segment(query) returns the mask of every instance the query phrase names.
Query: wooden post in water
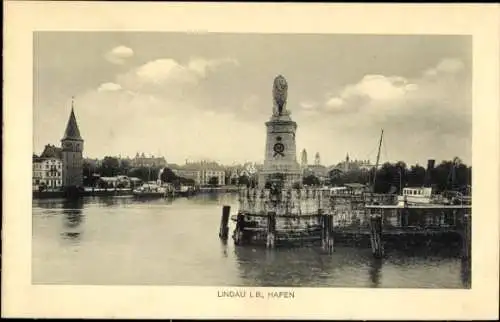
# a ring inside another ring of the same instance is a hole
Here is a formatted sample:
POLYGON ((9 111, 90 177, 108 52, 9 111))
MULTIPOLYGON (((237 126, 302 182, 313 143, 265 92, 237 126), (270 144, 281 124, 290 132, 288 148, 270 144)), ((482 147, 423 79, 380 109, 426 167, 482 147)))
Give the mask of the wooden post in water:
POLYGON ((333 251, 333 215, 329 214, 324 214, 322 209, 319 209, 320 218, 322 226, 322 245, 323 249, 330 251, 333 251))
POLYGON ((222 209, 222 213, 220 226, 219 237, 223 240, 227 240, 228 236, 228 230, 229 232, 228 224, 230 213, 230 206, 226 205, 224 205, 222 209))
POLYGON ((274 248, 275 241, 276 235, 275 237, 276 229, 276 213, 274 212, 268 212, 267 221, 267 238, 266 247, 269 248, 274 248))
POLYGON ((462 258, 465 259, 469 259, 471 255, 471 217, 469 213, 465 212, 463 215, 463 222, 462 229, 463 231, 461 235, 462 235, 462 258))
POLYGON ((328 221, 327 230, 327 234, 328 238, 327 241, 327 245, 328 251, 333 252, 334 250, 334 243, 333 224, 333 215, 329 214, 327 217, 327 223, 328 221))
POLYGON ((236 245, 241 245, 243 242, 243 238, 244 220, 244 216, 242 213, 238 213, 237 215, 237 219, 235 231, 234 236, 234 241, 236 245))
POLYGON ((370 237, 372 250, 372 254, 377 258, 382 258, 384 251, 382 243, 382 214, 375 214, 371 213, 370 216, 370 237))
POLYGON ((327 220, 326 215, 323 214, 323 210, 322 209, 318 209, 318 213, 320 218, 321 228, 321 234, 322 248, 325 249, 326 249, 327 245, 327 220))

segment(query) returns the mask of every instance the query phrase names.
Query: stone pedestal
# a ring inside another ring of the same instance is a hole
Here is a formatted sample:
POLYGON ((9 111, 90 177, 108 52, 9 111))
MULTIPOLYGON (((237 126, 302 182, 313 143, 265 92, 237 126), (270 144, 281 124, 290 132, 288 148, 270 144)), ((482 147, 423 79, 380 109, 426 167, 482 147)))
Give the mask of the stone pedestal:
POLYGON ((302 178, 301 170, 296 158, 296 147, 295 136, 297 125, 290 117, 289 112, 282 114, 275 114, 271 117, 270 121, 266 122, 267 132, 265 158, 263 168, 259 174, 259 187, 263 187, 268 180, 275 178, 282 177, 283 181, 285 187, 290 187, 296 182, 301 182, 302 178))

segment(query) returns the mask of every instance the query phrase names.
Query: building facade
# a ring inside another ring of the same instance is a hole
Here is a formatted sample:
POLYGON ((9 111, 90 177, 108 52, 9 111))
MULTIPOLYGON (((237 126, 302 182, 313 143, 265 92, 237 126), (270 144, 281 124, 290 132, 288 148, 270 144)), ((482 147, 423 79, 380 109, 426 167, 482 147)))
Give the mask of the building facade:
POLYGON ((346 154, 346 157, 344 161, 337 164, 336 168, 342 170, 343 172, 347 172, 355 170, 362 170, 364 171, 372 169, 375 166, 370 163, 370 160, 356 160, 358 159, 352 160, 349 155, 350 154, 346 154))
POLYGON ((83 186, 83 155, 84 141, 81 137, 74 112, 73 106, 72 106, 70 115, 63 138, 61 139, 62 153, 62 187, 79 187, 83 186))
POLYGON ((59 189, 62 185, 62 170, 63 164, 61 159, 53 157, 46 158, 38 157, 33 157, 33 174, 32 178, 33 182, 32 184, 34 190, 44 187, 50 189, 59 189))
POLYGON ((177 175, 184 178, 191 179, 195 182, 196 185, 209 185, 212 177, 216 177, 217 185, 226 185, 226 169, 218 163, 210 161, 203 160, 203 161, 191 162, 185 161, 187 162, 182 166, 172 164, 168 166, 177 175))
POLYGON ((192 180, 194 181, 196 185, 200 185, 202 180, 201 179, 201 171, 198 169, 185 169, 179 168, 181 169, 172 169, 172 170, 177 176, 192 180))
POLYGON ((206 169, 202 169, 200 172, 200 185, 210 185, 212 182, 212 178, 216 178, 216 185, 225 185, 225 172, 224 170, 212 169, 208 168, 206 169))
POLYGON ((159 168, 167 166, 167 162, 165 158, 160 156, 161 157, 155 157, 154 155, 148 156, 147 156, 143 153, 139 154, 138 152, 134 158, 130 160, 130 163, 132 167, 155 167, 159 168))

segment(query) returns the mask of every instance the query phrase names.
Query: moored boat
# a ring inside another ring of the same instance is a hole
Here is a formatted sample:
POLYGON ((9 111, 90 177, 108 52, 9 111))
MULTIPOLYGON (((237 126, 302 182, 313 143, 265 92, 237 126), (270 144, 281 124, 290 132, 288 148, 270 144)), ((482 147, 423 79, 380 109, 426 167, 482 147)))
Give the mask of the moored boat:
POLYGON ((133 193, 134 197, 141 198, 164 198, 170 195, 172 193, 171 192, 168 186, 161 186, 157 184, 153 183, 147 183, 133 190, 133 193))

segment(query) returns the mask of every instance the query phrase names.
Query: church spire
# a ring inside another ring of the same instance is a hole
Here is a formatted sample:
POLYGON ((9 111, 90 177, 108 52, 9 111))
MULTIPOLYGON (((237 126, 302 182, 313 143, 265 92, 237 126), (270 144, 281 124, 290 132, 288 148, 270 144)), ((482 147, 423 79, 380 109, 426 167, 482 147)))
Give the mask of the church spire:
POLYGON ((72 97, 71 111, 70 115, 64 135, 62 140, 82 140, 74 112, 74 97, 72 97))

